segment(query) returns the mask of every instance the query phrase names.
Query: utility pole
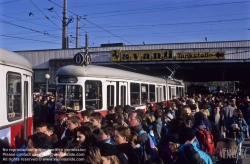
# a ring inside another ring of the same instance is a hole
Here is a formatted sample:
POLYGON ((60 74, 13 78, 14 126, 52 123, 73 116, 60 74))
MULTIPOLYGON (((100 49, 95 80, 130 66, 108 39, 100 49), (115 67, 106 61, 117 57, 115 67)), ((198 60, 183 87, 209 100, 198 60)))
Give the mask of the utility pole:
POLYGON ((63 30, 62 31, 62 49, 66 49, 67 47, 67 43, 68 39, 67 38, 67 30, 66 26, 67 28, 66 22, 67 24, 67 0, 64 0, 63 15, 62 26, 63 30))
POLYGON ((78 48, 78 36, 79 26, 78 28, 79 24, 78 26, 79 16, 77 15, 76 28, 76 48, 78 48))
POLYGON ((85 37, 85 44, 86 54, 88 54, 88 34, 86 34, 85 37))

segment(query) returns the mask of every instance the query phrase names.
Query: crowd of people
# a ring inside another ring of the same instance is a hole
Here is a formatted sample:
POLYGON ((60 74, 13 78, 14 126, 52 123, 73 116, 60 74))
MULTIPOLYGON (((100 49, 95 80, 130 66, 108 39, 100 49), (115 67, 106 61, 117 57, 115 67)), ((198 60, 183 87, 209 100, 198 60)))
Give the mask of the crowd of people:
MULTIPOLYGON (((231 95, 202 95, 198 94, 191 97, 186 96, 181 98, 174 97, 169 103, 155 103, 157 104, 146 103, 146 110, 132 110, 131 106, 110 106, 105 117, 102 116, 100 112, 96 112, 92 110, 84 110, 80 114, 72 110, 66 110, 66 120, 65 129, 62 134, 55 134, 49 118, 44 119, 40 118, 38 119, 34 129, 34 133, 30 138, 24 147, 31 156, 25 156, 19 155, 16 160, 11 163, 27 163, 24 159, 33 158, 51 158, 60 160, 48 161, 40 161, 40 163, 59 163, 112 164, 212 164, 211 156, 216 156, 218 164, 242 164, 241 155, 242 157, 241 147, 245 137, 249 137, 248 126, 250 122, 250 101, 249 97, 241 98, 231 95), (78 161, 68 161, 62 159, 70 159, 78 149, 84 153, 80 156, 78 161)), ((50 102, 54 102, 51 97, 50 102)))

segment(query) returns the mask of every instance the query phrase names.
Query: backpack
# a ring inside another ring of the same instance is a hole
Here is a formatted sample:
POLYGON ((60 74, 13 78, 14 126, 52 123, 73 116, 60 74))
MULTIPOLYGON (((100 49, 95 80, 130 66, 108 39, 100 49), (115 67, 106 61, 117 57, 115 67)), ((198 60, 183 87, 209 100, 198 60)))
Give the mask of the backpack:
MULTIPOLYGON (((158 155, 157 148, 155 146, 153 139, 152 139, 150 134, 146 133, 142 128, 142 130, 139 131, 138 135, 140 136, 144 133, 148 134, 147 135, 149 140, 150 148, 150 156, 153 157, 157 157, 158 155)), ((146 150, 145 145, 145 144, 142 145, 143 151, 144 156, 145 154, 144 155, 145 152, 145 148, 146 150)))
POLYGON ((199 142, 200 148, 202 150, 208 154, 210 154, 214 153, 215 149, 214 143, 214 139, 212 133, 206 128, 202 129, 198 129, 198 131, 196 135, 197 138, 199 142))

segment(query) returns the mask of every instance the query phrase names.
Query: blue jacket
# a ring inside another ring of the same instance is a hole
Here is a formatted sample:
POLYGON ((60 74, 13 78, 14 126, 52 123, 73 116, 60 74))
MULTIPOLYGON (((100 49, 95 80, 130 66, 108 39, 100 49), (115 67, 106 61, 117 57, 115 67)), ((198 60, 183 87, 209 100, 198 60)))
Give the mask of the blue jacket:
POLYGON ((211 160, 210 156, 203 151, 198 148, 197 145, 199 145, 198 140, 196 140, 191 144, 193 145, 195 150, 199 153, 200 157, 207 163, 205 164, 213 164, 212 160, 211 160))
POLYGON ((211 158, 207 154, 196 147, 197 144, 195 140, 192 144, 186 144, 188 145, 183 144, 178 147, 178 156, 176 160, 175 159, 174 164, 188 164, 192 163, 199 164, 213 164, 211 158))
POLYGON ((236 132, 236 138, 237 144, 238 144, 242 143, 245 139, 244 131, 245 132, 247 130, 248 126, 245 120, 244 119, 240 119, 239 117, 232 116, 234 117, 229 118, 226 124, 226 127, 229 131, 229 136, 233 138, 234 136, 233 132, 236 132), (240 129, 239 131, 235 130, 232 130, 234 129, 230 126, 233 124, 238 124, 238 126, 240 129))

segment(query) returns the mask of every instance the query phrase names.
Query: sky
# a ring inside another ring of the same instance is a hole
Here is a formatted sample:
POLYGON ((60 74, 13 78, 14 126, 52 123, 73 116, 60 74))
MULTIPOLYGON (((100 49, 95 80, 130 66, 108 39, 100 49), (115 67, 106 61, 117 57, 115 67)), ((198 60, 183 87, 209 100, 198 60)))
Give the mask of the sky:
MULTIPOLYGON (((77 14, 80 18, 79 25, 79 43, 78 47, 85 47, 85 34, 89 35, 89 47, 98 47, 102 44, 113 43, 123 43, 127 45, 159 44, 172 43, 203 42, 245 40, 250 40, 250 0, 90 0, 67 0, 67 35, 69 38, 69 48, 76 48, 76 34, 77 14)), ((0 0, 0 47, 6 49, 13 51, 30 50, 62 49, 62 20, 63 4, 64 0, 0 0)))

